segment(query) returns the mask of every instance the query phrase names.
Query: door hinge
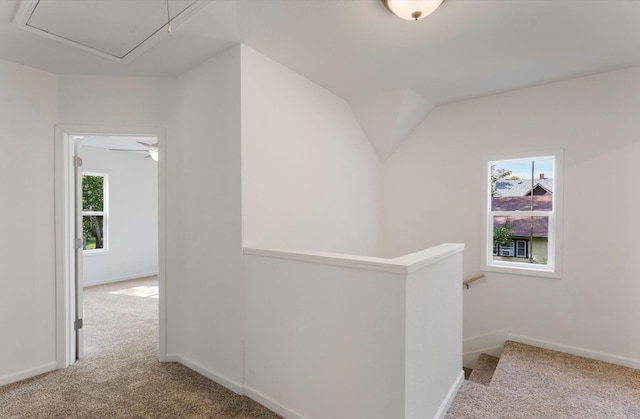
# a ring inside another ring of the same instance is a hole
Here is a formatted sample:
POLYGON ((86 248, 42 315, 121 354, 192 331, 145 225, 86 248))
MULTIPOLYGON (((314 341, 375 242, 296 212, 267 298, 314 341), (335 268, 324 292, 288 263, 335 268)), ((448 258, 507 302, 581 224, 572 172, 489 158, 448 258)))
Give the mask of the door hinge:
POLYGON ((83 161, 81 157, 75 156, 73 158, 73 167, 82 167, 83 161))
POLYGON ((81 249, 83 245, 83 239, 81 238, 75 238, 74 243, 74 248, 77 249, 81 249))
POLYGON ((83 328, 83 319, 79 318, 81 319, 76 319, 74 322, 74 331, 76 331, 82 328, 83 328))

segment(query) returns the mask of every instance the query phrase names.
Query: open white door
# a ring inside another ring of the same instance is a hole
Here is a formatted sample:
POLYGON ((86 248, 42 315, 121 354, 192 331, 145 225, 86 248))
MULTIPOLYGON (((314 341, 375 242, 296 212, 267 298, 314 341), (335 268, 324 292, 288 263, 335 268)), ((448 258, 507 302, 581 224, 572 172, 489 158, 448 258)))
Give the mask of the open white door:
POLYGON ((82 167, 82 146, 81 139, 74 139, 74 181, 75 186, 74 190, 75 196, 74 208, 75 234, 75 314, 74 326, 75 334, 75 358, 80 359, 84 354, 83 319, 83 237, 83 218, 82 214, 83 208, 82 167))

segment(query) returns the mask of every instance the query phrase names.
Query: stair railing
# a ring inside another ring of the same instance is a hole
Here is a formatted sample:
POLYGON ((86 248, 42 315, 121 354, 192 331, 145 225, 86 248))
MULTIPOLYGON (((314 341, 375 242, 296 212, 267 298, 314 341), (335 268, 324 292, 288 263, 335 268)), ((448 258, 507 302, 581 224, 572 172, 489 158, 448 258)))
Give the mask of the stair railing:
POLYGON ((469 289, 471 283, 472 283, 481 279, 485 278, 485 275, 483 274, 479 274, 463 281, 463 286, 467 287, 465 288, 468 289, 469 289))

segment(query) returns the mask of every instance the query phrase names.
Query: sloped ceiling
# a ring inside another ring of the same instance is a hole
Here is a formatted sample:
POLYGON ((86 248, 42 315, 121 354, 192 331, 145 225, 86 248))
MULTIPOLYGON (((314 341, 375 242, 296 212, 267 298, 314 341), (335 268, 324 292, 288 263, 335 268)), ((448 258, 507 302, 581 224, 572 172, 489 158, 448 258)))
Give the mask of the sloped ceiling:
POLYGON ((384 92, 349 102, 351 107, 363 130, 371 142, 381 161, 385 161, 401 143, 420 123, 432 109, 433 105, 411 90, 405 89, 398 89, 384 92))
MULTIPOLYGON (((382 159, 393 151, 415 124, 415 119, 434 105, 616 69, 640 65, 640 1, 628 0, 481 0, 446 0, 435 13, 417 22, 405 21, 390 14, 379 0, 214 0, 186 20, 174 31, 129 64, 118 63, 22 30, 10 24, 19 1, 3 0, 0 4, 0 58, 59 74, 155 76, 177 76, 232 45, 241 42, 286 66, 348 101, 382 159), (388 94, 390 104, 381 103, 388 94)), ((53 3, 71 13, 78 1, 40 0, 53 3)), ((128 4, 143 7, 145 3, 164 0, 126 0, 128 4)), ((92 0, 115 7, 121 0, 92 0)))

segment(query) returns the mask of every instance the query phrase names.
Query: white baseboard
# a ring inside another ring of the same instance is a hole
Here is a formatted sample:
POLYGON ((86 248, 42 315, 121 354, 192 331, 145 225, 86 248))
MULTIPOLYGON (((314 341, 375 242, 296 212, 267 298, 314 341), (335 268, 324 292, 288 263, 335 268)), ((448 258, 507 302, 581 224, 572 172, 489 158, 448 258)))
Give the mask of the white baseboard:
POLYGON ((167 354, 163 357, 165 362, 177 362, 195 371, 209 379, 223 386, 240 395, 244 394, 244 389, 243 385, 215 371, 209 369, 198 364, 179 355, 171 354, 167 354))
POLYGON ((266 407, 287 419, 306 419, 306 417, 299 413, 277 402, 271 398, 255 390, 249 386, 245 386, 245 395, 255 401, 266 407))
POLYGON ((53 371, 53 370, 57 369, 57 364, 55 361, 35 368, 30 369, 7 375, 0 377, 0 386, 6 385, 26 379, 34 377, 38 375, 53 371))
POLYGON ((574 355, 628 367, 636 369, 640 369, 640 360, 631 358, 623 357, 606 353, 553 342, 542 340, 527 336, 514 334, 509 334, 508 339, 517 342, 547 349, 568 353, 574 355))
POLYGON ((83 287, 88 287, 107 284, 112 283, 121 282, 131 280, 140 279, 153 276, 157 276, 159 272, 151 272, 153 273, 138 274, 130 276, 106 279, 97 281, 85 282, 83 283, 83 287))
POLYGON ((440 419, 445 417, 448 410, 456 396, 464 380, 464 371, 461 370, 456 379, 449 390, 446 396, 438 410, 434 416, 434 419, 436 418, 440 419))

